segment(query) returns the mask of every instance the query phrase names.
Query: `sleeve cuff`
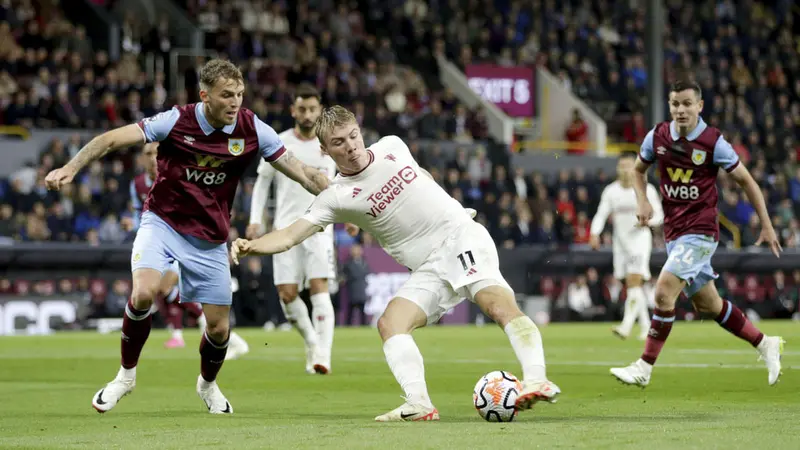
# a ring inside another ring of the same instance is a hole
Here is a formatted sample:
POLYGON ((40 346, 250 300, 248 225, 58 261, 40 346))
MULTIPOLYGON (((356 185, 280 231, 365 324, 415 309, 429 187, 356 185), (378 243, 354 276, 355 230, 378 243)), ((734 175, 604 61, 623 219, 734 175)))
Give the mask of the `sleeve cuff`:
POLYGON ((638 156, 639 160, 640 160, 646 164, 650 165, 651 164, 655 161, 653 160, 649 160, 645 158, 639 152, 638 156))
POLYGON ((740 164, 740 160, 738 160, 735 162, 730 166, 726 168, 725 169, 727 173, 730 173, 736 169, 740 164))
POLYGON ((269 162, 274 162, 286 153, 286 148, 282 145, 280 148, 269 156, 265 157, 264 159, 269 162))

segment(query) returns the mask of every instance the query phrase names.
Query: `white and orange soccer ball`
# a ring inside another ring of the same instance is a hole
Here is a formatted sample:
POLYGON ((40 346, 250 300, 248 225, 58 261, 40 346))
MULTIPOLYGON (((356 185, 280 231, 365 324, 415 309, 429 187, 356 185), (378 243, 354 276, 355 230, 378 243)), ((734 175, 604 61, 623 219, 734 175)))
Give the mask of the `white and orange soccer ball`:
POLYGON ((518 396, 522 389, 522 384, 519 379, 509 372, 503 371, 493 371, 480 378, 475 386, 473 395, 474 405, 481 417, 490 422, 508 422, 513 421, 517 414, 515 407, 515 403, 518 396))

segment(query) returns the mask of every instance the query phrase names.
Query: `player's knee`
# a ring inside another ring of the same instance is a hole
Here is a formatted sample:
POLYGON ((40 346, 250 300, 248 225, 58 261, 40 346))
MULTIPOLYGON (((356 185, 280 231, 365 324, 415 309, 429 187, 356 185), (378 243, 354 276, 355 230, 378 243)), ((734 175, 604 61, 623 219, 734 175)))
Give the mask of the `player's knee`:
POLYGON ((285 304, 291 303, 293 301, 297 298, 299 294, 298 289, 296 285, 281 285, 277 287, 280 300, 285 304))
POLYGON ((317 278, 309 280, 309 290, 312 295, 319 293, 328 292, 328 280, 321 278, 317 278))
POLYGON ((216 342, 224 342, 228 337, 230 326, 228 320, 222 320, 214 321, 208 320, 206 326, 206 333, 216 342))
POLYGON ((516 318, 523 315, 517 304, 512 292, 500 286, 489 286, 479 291, 475 296, 475 302, 485 314, 501 327, 504 327, 507 323, 516 318))
POLYGON ((377 328, 380 335, 384 341, 393 336, 399 334, 407 334, 414 330, 409 326, 404 326, 396 320, 384 313, 380 317, 377 322, 377 328))
POLYGON ((672 292, 667 289, 657 288, 655 292, 655 304, 658 309, 666 310, 670 310, 674 308, 677 299, 675 297, 672 292))
POLYGON ((170 294, 172 290, 172 286, 162 283, 159 287, 157 293, 157 297, 162 299, 167 298, 170 294))
POLYGON ((131 301, 133 305, 137 310, 142 310, 150 308, 152 304, 159 294, 160 289, 157 283, 152 285, 141 285, 134 287, 134 288, 131 294, 131 301))

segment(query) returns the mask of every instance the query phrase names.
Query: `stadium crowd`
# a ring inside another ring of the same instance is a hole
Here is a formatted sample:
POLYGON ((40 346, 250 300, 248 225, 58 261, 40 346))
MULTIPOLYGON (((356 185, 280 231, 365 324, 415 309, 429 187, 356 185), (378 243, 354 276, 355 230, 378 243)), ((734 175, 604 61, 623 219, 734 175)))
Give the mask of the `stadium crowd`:
MULTIPOLYGON (((380 135, 397 134, 407 139, 417 159, 458 201, 479 211, 478 219, 487 225, 498 246, 509 248, 526 244, 585 245, 589 239, 589 225, 603 188, 615 175, 602 172, 588 173, 580 167, 553 175, 526 172, 490 162, 485 118, 458 102, 452 92, 439 86, 433 57, 443 53, 462 67, 476 62, 503 65, 543 65, 606 118, 621 139, 638 143, 647 131, 643 118, 646 82, 644 2, 579 1, 438 1, 408 0, 404 2, 306 0, 290 8, 284 2, 189 0, 184 5, 207 35, 207 46, 242 66, 248 85, 245 104, 280 131, 293 125, 287 109, 295 86, 304 80, 318 86, 326 103, 351 106, 371 141, 380 135), (462 146, 452 154, 431 140, 448 140, 462 146)), ((705 121, 722 128, 765 192, 775 224, 785 248, 800 247, 800 173, 798 135, 800 120, 800 63, 791 2, 667 0, 668 18, 664 42, 666 83, 691 72, 704 88, 705 121)), ((141 64, 146 52, 168 52, 174 32, 164 20, 151 27, 126 14, 121 35, 123 54, 119 61, 110 61, 107 52, 94 48, 81 25, 71 24, 58 9, 29 0, 0 0, 0 125, 103 129, 123 124, 196 99, 196 69, 186 71, 186 91, 171 91, 168 74, 156 72, 149 78, 141 64)), ((131 213, 129 183, 140 167, 133 149, 95 163, 61 194, 45 190, 43 176, 72 157, 84 143, 77 133, 66 141, 54 140, 0 185, 0 239, 35 241, 124 242, 133 238, 123 225, 131 213)), ((722 213, 741 230, 741 246, 753 245, 760 229, 752 206, 723 175, 720 180, 722 213)), ((249 214, 252 181, 244 182, 237 197, 232 234, 242 234, 249 214)))

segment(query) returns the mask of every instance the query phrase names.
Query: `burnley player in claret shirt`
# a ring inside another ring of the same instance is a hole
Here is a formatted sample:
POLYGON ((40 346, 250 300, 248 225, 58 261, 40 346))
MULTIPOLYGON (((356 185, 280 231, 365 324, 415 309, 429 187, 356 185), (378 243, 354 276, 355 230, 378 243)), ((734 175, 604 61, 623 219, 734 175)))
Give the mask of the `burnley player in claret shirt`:
POLYGON ((142 143, 159 142, 157 175, 145 202, 131 257, 133 291, 123 318, 121 350, 121 366, 116 377, 93 396, 92 405, 99 413, 110 410, 135 387, 137 362, 151 329, 150 310, 163 276, 174 260, 179 263, 181 301, 202 303, 207 325, 200 344, 201 369, 196 384, 196 391, 212 414, 230 414, 234 410, 215 382, 226 356, 230 332, 229 316, 232 299, 229 262, 226 243, 229 231, 232 202, 242 175, 258 155, 315 195, 328 187, 328 178, 318 170, 305 165, 287 151, 274 130, 260 120, 253 112, 241 107, 245 87, 241 71, 229 61, 211 60, 200 70, 200 102, 175 108, 139 122, 107 132, 93 139, 66 165, 49 173, 45 180, 49 189, 57 189, 70 182, 86 165, 110 152, 142 143))
POLYGON ((710 264, 719 240, 717 176, 720 168, 728 172, 744 191, 755 208, 762 226, 758 244, 765 243, 778 258, 781 250, 760 189, 720 130, 707 125, 700 117, 703 106, 700 86, 693 82, 679 82, 672 86, 669 96, 669 104, 672 120, 659 123, 645 136, 635 168, 634 185, 638 200, 637 216, 641 226, 646 226, 653 214, 653 208, 646 195, 646 173, 650 165, 657 162, 664 215, 664 226, 668 257, 656 284, 655 300, 656 304, 642 358, 626 367, 611 369, 611 374, 625 384, 644 386, 649 384, 653 366, 671 330, 675 317, 675 304, 682 290, 699 313, 712 318, 726 330, 751 344, 766 363, 769 385, 775 385, 781 373, 782 338, 762 334, 733 303, 720 297, 714 283, 717 275, 710 264))

